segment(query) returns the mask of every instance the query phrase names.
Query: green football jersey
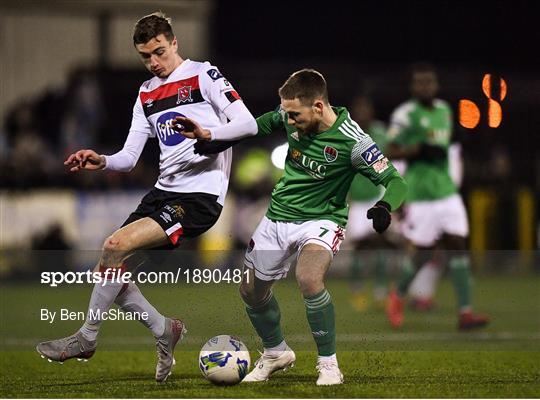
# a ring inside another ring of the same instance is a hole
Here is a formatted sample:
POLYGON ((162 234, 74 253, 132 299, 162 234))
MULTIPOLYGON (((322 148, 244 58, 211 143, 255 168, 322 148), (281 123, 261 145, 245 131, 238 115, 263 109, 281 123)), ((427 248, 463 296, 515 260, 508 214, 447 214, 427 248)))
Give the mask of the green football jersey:
MULTIPOLYGON (((441 100, 435 99, 432 108, 427 108, 415 100, 408 101, 398 107, 392 114, 389 132, 392 141, 401 146, 406 146, 425 143, 442 147, 448 152, 451 140, 452 128, 452 111, 448 104, 441 100)), ((423 201, 440 199, 456 193, 457 189, 450 176, 448 169, 448 156, 442 160, 430 161, 420 160, 408 162, 405 178, 409 186, 407 201, 423 201)))
MULTIPOLYGON (((286 131, 289 146, 283 175, 273 190, 267 216, 272 221, 303 221, 325 219, 331 220, 342 226, 346 226, 348 214, 347 194, 354 176, 359 172, 366 176, 376 185, 386 185, 397 176, 402 183, 402 178, 370 137, 362 131, 356 122, 351 119, 347 110, 342 107, 334 107, 337 119, 331 128, 324 132, 306 135, 299 135, 296 129, 288 124, 286 113, 281 110, 267 113, 257 118, 258 136, 263 136, 279 130, 286 131)), ((403 182, 403 196, 395 199, 390 197, 387 201, 393 209, 398 207, 402 201, 406 187, 403 182)))
MULTIPOLYGON (((361 174, 357 174, 353 180, 350 190, 349 195, 351 201, 360 202, 372 201, 373 199, 377 199, 381 197, 384 189, 380 186, 376 186, 367 178, 361 174)), ((384 153, 388 138, 388 137, 385 125, 380 121, 372 121, 369 126, 362 127, 367 134, 369 134, 378 146, 380 150, 384 153)))

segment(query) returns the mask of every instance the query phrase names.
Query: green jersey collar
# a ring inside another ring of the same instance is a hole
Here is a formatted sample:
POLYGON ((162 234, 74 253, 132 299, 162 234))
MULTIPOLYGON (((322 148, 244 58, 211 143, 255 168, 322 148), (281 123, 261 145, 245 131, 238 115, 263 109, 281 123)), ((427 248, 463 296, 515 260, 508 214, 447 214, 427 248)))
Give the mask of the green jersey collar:
POLYGON ((336 131, 343 121, 349 117, 349 113, 345 107, 332 107, 333 111, 335 112, 337 116, 336 120, 332 126, 327 130, 313 134, 308 135, 312 137, 327 133, 331 133, 336 131))

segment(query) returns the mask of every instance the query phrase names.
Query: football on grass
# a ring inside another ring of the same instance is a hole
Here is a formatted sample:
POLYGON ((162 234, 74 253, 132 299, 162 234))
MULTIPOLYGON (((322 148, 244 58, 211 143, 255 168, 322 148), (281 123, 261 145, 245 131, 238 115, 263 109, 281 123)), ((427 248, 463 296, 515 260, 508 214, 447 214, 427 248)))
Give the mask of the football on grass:
POLYGON ((229 335, 220 335, 212 338, 204 344, 199 355, 199 366, 202 373, 209 381, 217 385, 233 385, 239 383, 245 376, 249 370, 250 362, 250 357, 248 349, 241 341, 234 337, 229 335))

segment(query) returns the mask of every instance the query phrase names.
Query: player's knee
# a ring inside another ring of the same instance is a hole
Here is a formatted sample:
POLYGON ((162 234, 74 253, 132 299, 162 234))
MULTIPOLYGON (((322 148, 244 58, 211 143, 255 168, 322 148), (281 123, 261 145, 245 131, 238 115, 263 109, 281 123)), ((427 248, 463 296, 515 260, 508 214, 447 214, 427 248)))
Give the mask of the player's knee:
POLYGON ((445 234, 442 239, 445 247, 447 250, 456 251, 465 251, 467 248, 466 238, 461 236, 446 234, 445 234))
POLYGON ((433 247, 425 247, 417 246, 412 253, 411 259, 412 259, 414 265, 417 270, 423 265, 433 259, 433 247))
POLYGON ((239 288, 239 292, 245 304, 249 305, 251 307, 255 307, 259 305, 266 299, 268 295, 269 289, 265 288, 260 288, 257 290, 253 285, 243 281, 239 288))
POLYGON ((133 250, 132 242, 128 236, 120 234, 114 233, 108 237, 104 242, 103 247, 103 252, 121 252, 125 253, 133 250))
POLYGON ((113 234, 107 238, 104 242, 102 249, 102 264, 109 266, 113 266, 121 263, 126 256, 132 249, 128 239, 120 235, 113 234))
POLYGON ((253 286, 248 283, 244 281, 239 287, 239 292, 241 297, 246 304, 251 305, 254 303, 255 295, 255 291, 253 286))
POLYGON ((297 273, 297 282, 300 290, 304 296, 310 296, 318 293, 324 289, 324 283, 322 277, 312 274, 297 273))

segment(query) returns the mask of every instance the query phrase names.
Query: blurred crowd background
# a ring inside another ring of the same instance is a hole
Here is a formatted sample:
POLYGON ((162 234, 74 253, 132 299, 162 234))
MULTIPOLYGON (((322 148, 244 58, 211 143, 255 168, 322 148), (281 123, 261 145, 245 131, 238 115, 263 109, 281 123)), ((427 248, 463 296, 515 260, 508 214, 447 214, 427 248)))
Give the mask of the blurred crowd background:
MULTIPOLYGON (((130 125, 132 109, 140 84, 149 77, 132 46, 131 30, 137 19, 159 9, 174 19, 172 24, 179 41, 179 53, 185 58, 211 61, 231 81, 255 116, 275 108, 280 101, 276 90, 293 71, 306 67, 316 68, 327 77, 331 104, 352 107, 357 96, 369 96, 374 108, 374 118, 387 123, 392 109, 409 98, 407 70, 412 61, 429 61, 437 67, 441 86, 439 97, 448 101, 456 114, 454 135, 463 169, 461 190, 469 210, 472 250, 479 252, 506 250, 532 254, 540 248, 538 196, 540 192, 540 149, 537 138, 540 128, 540 61, 533 53, 540 40, 538 29, 534 29, 528 2, 457 3, 448 1, 362 2, 351 9, 347 5, 306 2, 235 2, 205 0, 153 1, 118 0, 106 1, 16 1, 0 3, 0 41, 2 73, 0 104, 0 180, 1 226, 0 249, 99 249, 103 239, 123 221, 158 177, 158 142, 150 140, 136 168, 130 173, 107 172, 71 174, 62 163, 68 154, 81 148, 91 148, 102 154, 112 154, 122 147, 130 125), (497 128, 488 126, 488 99, 481 88, 485 74, 491 74, 493 82, 506 82, 506 96, 500 101, 501 86, 493 85, 493 99, 498 97, 503 116, 497 128), (460 124, 459 104, 464 98, 474 102, 480 111, 480 121, 472 130, 460 124)), ((227 205, 218 225, 193 246, 200 249, 242 249, 267 207, 271 189, 280 175, 278 152, 286 137, 278 134, 264 139, 253 139, 236 146, 227 205)), ((0 277, 11 277, 14 271, 7 261, 0 262, 0 277)), ((538 268, 530 256, 528 265, 538 268)))

